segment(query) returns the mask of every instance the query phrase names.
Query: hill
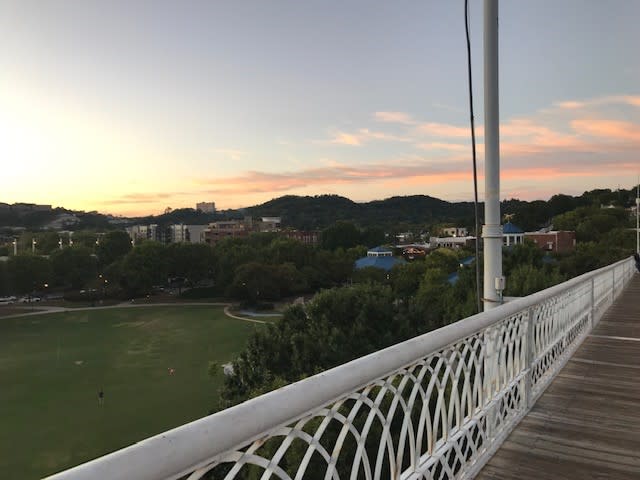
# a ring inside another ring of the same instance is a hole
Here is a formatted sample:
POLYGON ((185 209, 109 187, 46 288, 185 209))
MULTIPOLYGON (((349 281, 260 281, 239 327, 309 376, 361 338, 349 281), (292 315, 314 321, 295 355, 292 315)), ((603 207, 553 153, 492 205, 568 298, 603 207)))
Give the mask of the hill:
MULTIPOLYGON (((449 202, 426 195, 396 196, 381 200, 359 203, 338 195, 297 196, 286 195, 258 205, 236 210, 227 210, 209 214, 190 208, 175 209, 160 215, 128 218, 115 217, 94 212, 81 212, 58 208, 42 211, 15 211, 8 209, 0 209, 0 227, 21 227, 35 230, 47 228, 80 230, 84 229, 101 230, 120 228, 128 224, 204 224, 223 219, 239 219, 246 215, 254 217, 281 216, 284 226, 304 230, 322 229, 338 221, 351 221, 363 227, 375 226, 387 229, 402 228, 406 225, 431 225, 439 223, 454 223, 471 227, 474 222, 473 202, 449 202)), ((567 212, 579 207, 595 205, 629 207, 634 203, 635 189, 624 190, 596 189, 577 196, 558 194, 547 200, 525 201, 514 199, 501 201, 501 213, 514 215, 514 222, 526 230, 534 230, 548 224, 554 216, 567 212)), ((481 202, 480 214, 483 218, 483 206, 481 202)))

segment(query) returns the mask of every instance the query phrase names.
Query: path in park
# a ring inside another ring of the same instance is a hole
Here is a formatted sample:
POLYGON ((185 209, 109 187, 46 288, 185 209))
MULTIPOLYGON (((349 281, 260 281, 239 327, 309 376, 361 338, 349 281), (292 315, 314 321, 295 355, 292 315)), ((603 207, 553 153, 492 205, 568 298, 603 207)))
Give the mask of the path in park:
POLYGON ((220 306, 224 307, 224 312, 228 317, 247 322, 263 324, 268 323, 267 321, 239 316, 230 312, 231 304, 222 302, 197 302, 175 303, 149 303, 139 304, 128 302, 107 306, 85 307, 72 308, 51 306, 34 306, 32 311, 4 316, 0 316, 0 320, 36 315, 40 315, 54 313, 101 310, 123 308, 136 308, 174 306, 220 306))

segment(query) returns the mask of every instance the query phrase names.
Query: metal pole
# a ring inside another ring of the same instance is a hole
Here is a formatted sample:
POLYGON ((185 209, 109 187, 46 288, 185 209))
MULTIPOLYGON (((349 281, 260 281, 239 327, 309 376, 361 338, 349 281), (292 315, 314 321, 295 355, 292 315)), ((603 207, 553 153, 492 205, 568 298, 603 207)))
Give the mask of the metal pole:
POLYGON ((498 50, 498 0, 484 0, 484 76, 485 156, 485 223, 482 234, 484 241, 484 307, 485 311, 500 305, 500 296, 495 283, 504 283, 502 279, 502 227, 500 221, 500 206, 499 202, 500 190, 499 129, 498 50))

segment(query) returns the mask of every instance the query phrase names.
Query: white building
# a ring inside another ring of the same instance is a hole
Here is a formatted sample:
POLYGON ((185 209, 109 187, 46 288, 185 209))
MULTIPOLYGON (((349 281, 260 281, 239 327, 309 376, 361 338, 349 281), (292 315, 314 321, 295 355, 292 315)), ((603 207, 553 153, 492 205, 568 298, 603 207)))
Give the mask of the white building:
POLYGON ((447 237, 466 237, 468 236, 468 232, 467 228, 463 227, 448 227, 450 228, 445 228, 441 231, 443 231, 443 235, 447 237))
POLYGON ((456 249, 466 247, 473 247, 475 240, 475 236, 467 236, 457 237, 451 236, 449 237, 431 237, 429 242, 431 248, 440 247, 452 248, 456 249))
POLYGON ((169 227, 170 235, 169 241, 172 243, 204 243, 203 234, 204 231, 209 225, 192 225, 176 224, 169 227))

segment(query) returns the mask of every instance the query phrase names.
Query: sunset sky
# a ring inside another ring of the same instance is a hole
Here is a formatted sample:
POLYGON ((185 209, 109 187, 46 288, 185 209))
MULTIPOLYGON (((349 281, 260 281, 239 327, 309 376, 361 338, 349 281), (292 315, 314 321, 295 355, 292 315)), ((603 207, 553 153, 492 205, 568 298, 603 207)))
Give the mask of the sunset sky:
MULTIPOLYGON (((473 195, 466 67, 463 0, 367 1, 236 0, 232 1, 56 1, 0 0, 0 202, 32 202, 119 214, 159 213, 166 208, 194 207, 197 201, 215 201, 219 209, 249 206, 283 195, 340 194, 359 201, 422 193, 449 200, 470 200, 473 195)), ((591 188, 631 188, 640 172, 640 1, 509 0, 500 2, 500 73, 502 198, 545 199, 555 193, 579 194, 591 188)), ((482 156, 482 2, 472 0, 471 17, 475 106, 480 160, 482 156)))

